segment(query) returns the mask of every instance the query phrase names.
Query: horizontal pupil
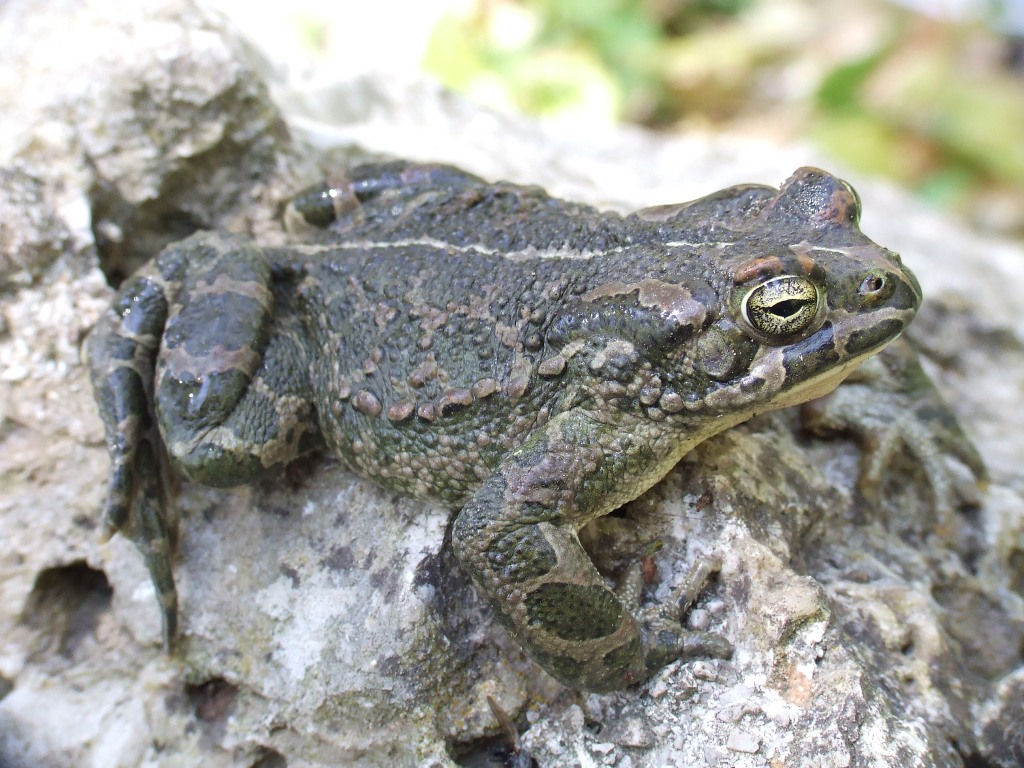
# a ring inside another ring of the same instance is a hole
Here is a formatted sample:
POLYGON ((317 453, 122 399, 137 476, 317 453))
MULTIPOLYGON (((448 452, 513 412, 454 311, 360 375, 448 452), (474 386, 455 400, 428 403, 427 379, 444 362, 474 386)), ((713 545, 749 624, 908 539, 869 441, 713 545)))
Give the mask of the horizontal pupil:
POLYGON ((791 299, 778 302, 769 309, 774 314, 785 317, 790 317, 796 314, 807 305, 807 302, 802 300, 795 300, 791 299))

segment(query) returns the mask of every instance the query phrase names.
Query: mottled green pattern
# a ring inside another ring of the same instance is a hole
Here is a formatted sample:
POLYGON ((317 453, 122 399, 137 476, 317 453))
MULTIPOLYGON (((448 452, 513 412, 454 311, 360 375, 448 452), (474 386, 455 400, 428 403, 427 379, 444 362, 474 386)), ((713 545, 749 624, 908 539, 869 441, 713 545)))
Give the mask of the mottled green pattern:
POLYGON ((144 550, 164 605, 168 641, 173 640, 175 611, 164 481, 166 463, 193 480, 214 485, 243 484, 326 444, 352 468, 389 488, 461 508, 452 529, 454 551, 507 629, 541 665, 568 685, 609 691, 640 681, 676 657, 729 653, 720 637, 683 630, 678 610, 635 609, 634 601, 609 589, 576 538, 580 527, 645 491, 696 443, 759 412, 808 400, 832 389, 863 359, 898 335, 919 307, 920 289, 896 255, 872 243, 858 231, 859 201, 846 183, 816 169, 801 169, 780 189, 750 185, 723 190, 699 201, 617 215, 550 198, 540 189, 488 183, 447 167, 394 163, 360 167, 339 185, 308 190, 289 208, 288 222, 312 235, 315 243, 274 250, 225 234, 201 233, 170 247, 124 285, 89 341, 92 375, 113 461, 107 516, 110 531, 124 531, 144 550))
POLYGON ((538 630, 549 633, 563 640, 574 642, 600 639, 614 632, 622 620, 623 607, 611 592, 599 586, 582 586, 560 583, 545 583, 536 587, 526 598, 526 610, 529 622, 538 630))

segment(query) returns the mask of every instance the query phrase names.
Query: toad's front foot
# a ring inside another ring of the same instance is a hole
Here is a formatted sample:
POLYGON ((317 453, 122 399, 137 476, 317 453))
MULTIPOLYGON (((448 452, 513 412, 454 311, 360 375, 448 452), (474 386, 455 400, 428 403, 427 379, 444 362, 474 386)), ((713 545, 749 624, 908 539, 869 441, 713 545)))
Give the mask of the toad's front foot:
POLYGON ((867 499, 877 499, 886 471, 901 453, 906 452, 919 464, 930 488, 938 521, 948 521, 955 510, 978 505, 980 492, 988 478, 983 461, 954 415, 920 365, 917 353, 907 340, 898 339, 858 368, 842 386, 828 396, 805 404, 801 409, 805 427, 815 433, 850 432, 859 439, 863 452, 858 488, 867 499), (964 465, 973 477, 959 478, 947 463, 949 457, 964 465))
POLYGON ((721 561, 714 557, 702 557, 697 559, 682 582, 672 593, 667 602, 640 607, 639 600, 643 577, 639 564, 630 568, 619 591, 624 603, 634 614, 641 629, 648 674, 652 675, 673 661, 697 658, 712 658, 727 659, 732 656, 733 646, 722 636, 714 633, 688 630, 682 624, 694 603, 703 593, 721 569, 721 561))

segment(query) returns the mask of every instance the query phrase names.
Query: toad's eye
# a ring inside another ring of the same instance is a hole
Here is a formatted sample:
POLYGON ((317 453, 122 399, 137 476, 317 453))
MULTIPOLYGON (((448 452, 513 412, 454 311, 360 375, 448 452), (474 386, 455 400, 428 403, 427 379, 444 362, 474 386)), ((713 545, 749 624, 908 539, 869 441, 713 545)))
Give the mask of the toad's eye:
POLYGON ((752 289, 744 298, 741 309, 743 318, 755 331, 771 340, 781 340, 803 333, 816 321, 822 301, 822 296, 815 284, 801 276, 780 276, 768 280, 752 289))

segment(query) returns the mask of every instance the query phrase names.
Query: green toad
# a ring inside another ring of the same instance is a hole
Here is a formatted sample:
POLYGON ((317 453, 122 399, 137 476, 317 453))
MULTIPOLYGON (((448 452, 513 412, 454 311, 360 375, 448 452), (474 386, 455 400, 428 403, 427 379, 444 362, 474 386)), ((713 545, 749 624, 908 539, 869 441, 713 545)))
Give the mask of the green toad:
POLYGON ((729 654, 729 645, 716 635, 686 631, 679 618, 715 564, 705 562, 669 607, 637 607, 636 579, 611 590, 576 539, 579 528, 643 493, 700 441, 764 411, 800 403, 831 391, 861 362, 901 334, 918 310, 921 289, 897 256, 858 231, 860 202, 848 184, 818 169, 801 168, 779 189, 756 185, 736 186, 692 202, 618 215, 551 198, 538 188, 489 183, 447 166, 391 163, 358 167, 344 182, 307 192, 290 208, 290 220, 322 231, 317 243, 270 249, 234 235, 203 232, 167 248, 124 284, 89 341, 92 374, 113 464, 106 514, 108 531, 129 534, 145 555, 163 606, 167 638, 176 632, 176 599, 171 570, 165 470, 214 487, 242 484, 323 447, 335 453, 353 470, 401 493, 435 500, 458 510, 451 533, 456 555, 512 636, 549 672, 569 686, 605 692, 643 680, 677 657, 729 654))

